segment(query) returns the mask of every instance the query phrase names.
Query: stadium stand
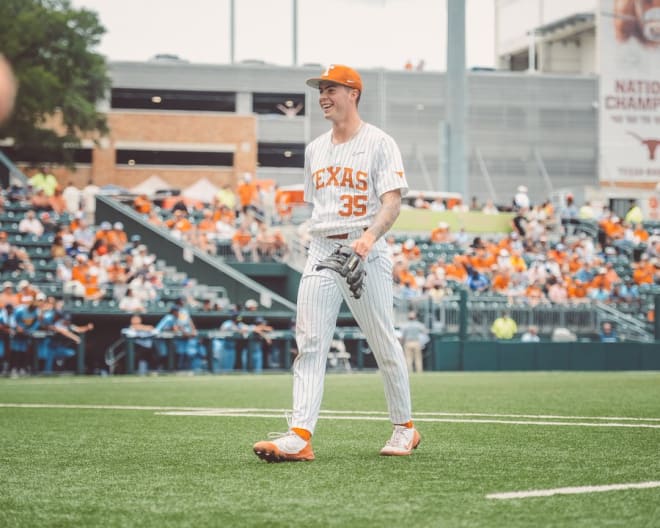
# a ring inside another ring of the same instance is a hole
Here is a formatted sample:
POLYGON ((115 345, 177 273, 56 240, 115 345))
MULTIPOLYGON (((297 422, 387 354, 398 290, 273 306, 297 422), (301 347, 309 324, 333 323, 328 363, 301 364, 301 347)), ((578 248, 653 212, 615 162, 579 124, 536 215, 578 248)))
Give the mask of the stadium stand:
MULTIPOLYGON (((85 214, 52 208, 23 185, 4 190, 0 202, 0 267, 4 370, 13 373, 17 351, 12 351, 14 314, 38 299, 38 313, 72 314, 71 328, 84 328, 90 320, 115 323, 101 326, 113 336, 99 341, 98 325, 79 340, 89 355, 64 353, 57 359, 46 350, 53 333, 53 324, 44 323, 34 339, 31 359, 18 361, 18 371, 36 372, 46 368, 92 371, 134 372, 142 357, 134 352, 138 339, 161 343, 158 353, 149 357, 148 368, 222 371, 223 343, 232 339, 250 349, 258 319, 269 318, 273 341, 281 343, 263 352, 265 368, 287 368, 291 362, 293 305, 235 270, 250 264, 255 270, 271 264, 294 267, 304 249, 305 223, 291 224, 289 215, 265 214, 258 192, 232 210, 223 201, 227 188, 205 204, 185 199, 174 193, 165 196, 127 195, 97 198, 104 218, 95 225, 87 225, 85 214), (140 315, 144 326, 156 328, 176 304, 195 323, 196 344, 187 360, 176 325, 155 334, 126 334, 131 316, 140 315), (288 310, 248 310, 246 287, 254 295, 272 295, 288 310), (250 338, 220 332, 221 323, 244 316, 250 338), (222 285, 206 282, 199 266, 203 263, 222 273, 222 285)), ((619 340, 646 342, 653 341, 655 300, 660 293, 660 224, 617 217, 606 208, 578 208, 572 203, 557 211, 548 201, 512 210, 510 232, 480 234, 454 230, 444 221, 428 231, 392 232, 388 237, 393 263, 397 322, 402 322, 412 308, 430 330, 445 337, 458 336, 466 314, 467 339, 492 339, 491 324, 505 308, 517 323, 517 337, 533 326, 543 340, 551 340, 558 327, 583 340, 598 341, 603 321, 614 324, 619 340)), ((368 350, 350 325, 350 317, 338 331, 339 339, 354 339, 359 366, 369 365, 368 350)), ((252 355, 237 354, 235 368, 262 368, 252 355)), ((490 203, 487 214, 500 214, 490 203)))

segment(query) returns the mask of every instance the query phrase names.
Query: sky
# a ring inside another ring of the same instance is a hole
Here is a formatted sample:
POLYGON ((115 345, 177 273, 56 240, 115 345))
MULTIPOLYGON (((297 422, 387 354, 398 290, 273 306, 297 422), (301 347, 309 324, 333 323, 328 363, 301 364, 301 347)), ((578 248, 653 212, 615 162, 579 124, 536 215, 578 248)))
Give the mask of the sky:
MULTIPOLYGON (((424 70, 444 71, 446 63, 446 0, 298 0, 298 64, 317 63, 325 66, 331 63, 342 63, 358 68, 401 69, 408 60, 415 65, 424 60, 424 70)), ((230 0, 71 0, 74 7, 95 10, 107 32, 97 50, 111 60, 145 61, 157 54, 173 54, 194 63, 226 64, 231 62, 230 29, 230 0)), ((292 0, 235 0, 235 30, 234 61, 259 60, 278 65, 293 65, 292 0)), ((466 0, 466 59, 468 67, 479 66, 492 67, 494 63, 494 0, 466 0)))

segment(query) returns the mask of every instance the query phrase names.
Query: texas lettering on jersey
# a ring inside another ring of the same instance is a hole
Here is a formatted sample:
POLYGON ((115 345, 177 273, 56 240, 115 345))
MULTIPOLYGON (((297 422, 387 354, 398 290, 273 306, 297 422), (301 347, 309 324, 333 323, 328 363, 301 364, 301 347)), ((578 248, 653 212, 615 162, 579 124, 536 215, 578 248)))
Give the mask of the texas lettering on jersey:
POLYGON ((345 187, 361 191, 366 191, 368 187, 368 176, 367 172, 360 170, 354 172, 354 169, 350 167, 332 166, 317 170, 312 175, 316 190, 330 186, 345 187))

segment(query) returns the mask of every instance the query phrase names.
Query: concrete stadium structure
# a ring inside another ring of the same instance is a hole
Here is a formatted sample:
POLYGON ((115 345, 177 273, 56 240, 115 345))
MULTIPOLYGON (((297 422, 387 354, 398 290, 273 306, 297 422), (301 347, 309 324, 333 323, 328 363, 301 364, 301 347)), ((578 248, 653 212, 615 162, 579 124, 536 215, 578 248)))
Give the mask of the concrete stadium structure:
MULTIPOLYGON (((204 175, 216 183, 254 172, 258 178, 271 178, 283 185, 301 182, 304 145, 328 127, 317 107, 317 94, 305 86, 305 79, 319 73, 322 66, 285 67, 262 64, 211 65, 157 60, 146 62, 115 62, 110 64, 113 89, 106 108, 111 124, 111 136, 100 149, 95 147, 89 168, 79 167, 99 184, 133 185, 154 173, 174 184, 186 184, 180 173, 187 171, 204 175), (187 166, 184 158, 161 163, 158 156, 143 157, 144 162, 117 155, 122 149, 134 152, 224 152, 232 154, 220 165, 207 164, 203 159, 187 166), (129 130, 128 124, 149 129, 136 139, 135 131, 129 130), (237 117, 247 118, 239 123, 226 122, 237 117), (212 100, 217 96, 225 101, 217 105, 212 100), (162 104, 180 99, 182 104, 162 104), (201 128, 208 128, 208 134, 200 134, 201 128), (203 104, 189 103, 201 99, 203 104)), ((517 72, 472 71, 467 73, 468 96, 467 149, 469 160, 469 193, 481 199, 493 198, 499 203, 508 204, 518 184, 526 184, 534 200, 541 200, 564 188, 579 192, 587 186, 597 186, 597 77, 589 75, 533 75, 517 72)), ((387 130, 400 144, 411 187, 421 190, 445 190, 446 150, 447 146, 445 80, 444 73, 376 70, 362 70, 365 89, 360 105, 364 119, 387 130)))

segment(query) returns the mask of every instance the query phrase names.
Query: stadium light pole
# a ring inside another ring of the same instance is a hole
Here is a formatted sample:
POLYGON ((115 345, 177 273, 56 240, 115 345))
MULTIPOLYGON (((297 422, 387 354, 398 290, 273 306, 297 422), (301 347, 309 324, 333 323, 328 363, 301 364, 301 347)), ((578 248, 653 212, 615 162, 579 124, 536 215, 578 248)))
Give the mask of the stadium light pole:
POLYGON ((466 129, 465 124, 467 103, 466 60, 466 44, 465 33, 466 9, 464 0, 447 0, 447 61, 446 84, 446 106, 449 152, 448 174, 445 179, 448 191, 461 193, 465 201, 468 199, 469 188, 466 153, 466 129))
POLYGON ((230 38, 230 64, 235 64, 235 0, 230 0, 230 11, 229 16, 230 32, 229 30, 230 38))
POLYGON ((293 66, 298 66, 298 4, 297 0, 292 0, 292 56, 293 66))

